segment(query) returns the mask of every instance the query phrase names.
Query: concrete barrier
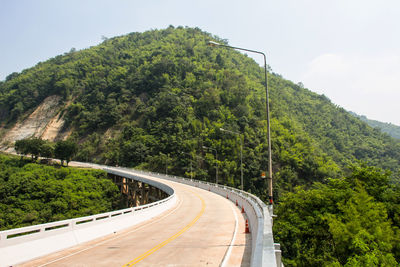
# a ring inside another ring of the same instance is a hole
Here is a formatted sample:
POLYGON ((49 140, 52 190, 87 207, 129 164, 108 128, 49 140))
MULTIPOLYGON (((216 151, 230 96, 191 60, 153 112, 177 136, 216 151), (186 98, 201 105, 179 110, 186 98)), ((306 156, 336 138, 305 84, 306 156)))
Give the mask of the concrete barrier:
POLYGON ((172 188, 164 184, 151 180, 129 174, 124 171, 119 171, 116 169, 104 168, 109 172, 118 175, 122 175, 127 178, 134 179, 147 183, 162 190, 170 196, 165 199, 142 206, 78 218, 25 227, 3 231, 0 232, 0 266, 10 266, 27 261, 58 251, 101 237, 114 234, 117 232, 150 219, 166 211, 175 205, 177 198, 172 188))

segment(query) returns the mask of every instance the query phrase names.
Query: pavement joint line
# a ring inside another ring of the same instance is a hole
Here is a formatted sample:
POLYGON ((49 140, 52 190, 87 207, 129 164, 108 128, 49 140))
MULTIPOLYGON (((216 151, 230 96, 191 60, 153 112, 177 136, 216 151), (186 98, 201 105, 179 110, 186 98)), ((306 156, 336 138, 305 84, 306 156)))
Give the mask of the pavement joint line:
POLYGON ((153 221, 151 223, 145 224, 128 232, 122 234, 95 244, 87 248, 78 251, 73 253, 56 259, 41 265, 37 266, 38 267, 42 267, 70 257, 86 251, 104 244, 106 243, 125 236, 129 234, 133 233, 145 227, 153 224, 170 215, 176 211, 181 206, 183 201, 176 196, 178 198, 179 204, 172 210, 153 221))
POLYGON ((178 232, 172 236, 165 240, 146 252, 137 257, 131 261, 123 265, 123 267, 129 267, 134 265, 138 263, 152 254, 160 249, 180 236, 193 226, 200 218, 203 214, 205 210, 206 205, 204 199, 198 194, 191 190, 186 190, 191 192, 194 194, 201 200, 202 206, 201 210, 193 220, 178 232))
POLYGON ((231 208, 235 218, 235 226, 234 233, 233 233, 231 241, 226 252, 223 260, 220 265, 222 267, 226 266, 227 263, 230 257, 232 250, 233 247, 235 242, 238 229, 238 217, 236 212, 233 207, 233 203, 232 202, 230 206, 231 208))

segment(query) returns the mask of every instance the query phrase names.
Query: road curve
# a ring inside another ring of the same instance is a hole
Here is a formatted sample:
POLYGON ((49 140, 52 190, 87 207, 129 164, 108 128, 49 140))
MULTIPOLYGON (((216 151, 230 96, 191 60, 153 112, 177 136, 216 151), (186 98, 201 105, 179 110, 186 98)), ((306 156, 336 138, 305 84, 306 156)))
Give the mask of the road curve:
POLYGON ((70 267, 77 266, 122 266, 126 267, 135 266, 250 266, 251 247, 251 235, 245 233, 245 218, 239 209, 235 204, 223 197, 205 190, 177 183, 156 178, 150 178, 169 185, 175 189, 178 200, 174 208, 148 221, 112 235, 28 262, 19 266, 66 266, 70 267))

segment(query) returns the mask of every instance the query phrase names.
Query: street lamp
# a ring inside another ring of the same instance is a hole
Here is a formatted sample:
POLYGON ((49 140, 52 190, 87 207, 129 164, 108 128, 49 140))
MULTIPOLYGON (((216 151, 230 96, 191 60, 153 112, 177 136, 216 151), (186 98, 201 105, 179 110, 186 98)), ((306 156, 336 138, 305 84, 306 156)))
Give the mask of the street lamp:
POLYGON ((233 134, 238 135, 240 139, 240 153, 241 169, 241 190, 244 190, 243 183, 243 170, 242 153, 242 147, 243 147, 241 134, 237 132, 229 131, 231 130, 226 130, 222 128, 220 128, 221 131, 226 132, 233 134))
POLYGON ((216 149, 204 146, 203 147, 203 148, 213 150, 215 151, 216 165, 216 184, 218 184, 218 162, 217 155, 217 151, 216 149))
POLYGON ((226 45, 211 41, 208 41, 208 45, 212 47, 225 47, 234 49, 239 50, 255 53, 263 55, 264 61, 265 82, 266 104, 267 127, 268 151, 268 158, 269 156, 268 165, 268 169, 269 175, 268 179, 269 192, 268 190, 269 196, 269 204, 272 205, 273 203, 272 177, 272 156, 271 147, 270 126, 269 101, 268 87, 267 78, 267 71, 266 56, 263 52, 252 50, 236 47, 226 45))

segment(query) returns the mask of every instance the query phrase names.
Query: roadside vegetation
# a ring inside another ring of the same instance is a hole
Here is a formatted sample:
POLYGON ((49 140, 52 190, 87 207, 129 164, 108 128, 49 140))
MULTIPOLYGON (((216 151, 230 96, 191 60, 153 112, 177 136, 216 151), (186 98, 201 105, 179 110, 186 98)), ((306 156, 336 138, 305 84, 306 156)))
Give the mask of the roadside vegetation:
POLYGON ((120 194, 117 187, 107 176, 105 172, 100 170, 70 168, 50 166, 32 163, 32 159, 0 154, 0 230, 4 230, 55 221, 90 215, 114 210, 120 208, 120 194))
POLYGON ((400 260, 400 184, 390 182, 390 172, 361 163, 350 165, 351 172, 348 176, 338 179, 330 179, 325 183, 314 183, 310 189, 300 185, 292 192, 284 194, 276 208, 277 217, 274 221, 274 231, 275 241, 281 242, 285 266, 399 266, 400 260))
POLYGON ((63 140, 58 141, 55 143, 40 139, 41 138, 31 138, 27 139, 16 140, 14 147, 16 152, 21 155, 21 160, 25 155, 30 155, 35 162, 39 157, 47 159, 55 158, 61 160, 61 166, 65 165, 64 164, 64 160, 68 164, 76 153, 78 148, 77 144, 70 140, 63 141, 63 140))

